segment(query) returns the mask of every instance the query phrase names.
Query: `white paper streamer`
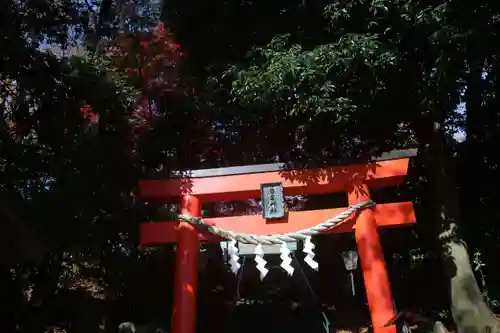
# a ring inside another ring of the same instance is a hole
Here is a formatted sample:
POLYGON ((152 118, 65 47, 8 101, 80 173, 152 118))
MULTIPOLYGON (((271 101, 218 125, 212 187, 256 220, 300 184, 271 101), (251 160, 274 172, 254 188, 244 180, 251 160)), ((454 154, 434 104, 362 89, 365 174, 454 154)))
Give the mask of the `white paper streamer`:
POLYGON ((283 242, 281 246, 280 251, 281 252, 280 257, 282 260, 281 266, 290 276, 293 275, 294 269, 291 265, 292 260, 290 256, 291 252, 288 247, 286 243, 287 242, 283 242))
POLYGON ((304 259, 304 263, 305 261, 313 270, 317 271, 319 267, 319 264, 313 259, 315 255, 314 252, 315 245, 313 244, 311 240, 311 236, 310 236, 305 239, 303 251, 306 255, 304 259))
POLYGON ((237 241, 233 240, 228 243, 228 250, 230 269, 233 274, 237 274, 241 266, 239 262, 239 251, 237 245, 237 241))
POLYGON ((263 280, 267 274, 269 270, 265 267, 267 263, 267 262, 264 258, 264 252, 261 244, 258 244, 255 249, 254 252, 255 255, 254 260, 256 263, 256 267, 260 273, 260 279, 263 280))

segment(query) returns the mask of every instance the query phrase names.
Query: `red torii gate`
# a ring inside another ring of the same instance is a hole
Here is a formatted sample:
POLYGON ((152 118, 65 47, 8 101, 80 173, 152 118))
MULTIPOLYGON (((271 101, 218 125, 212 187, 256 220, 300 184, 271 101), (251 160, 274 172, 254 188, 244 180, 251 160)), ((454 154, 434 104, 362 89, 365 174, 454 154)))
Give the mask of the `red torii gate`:
MULTIPOLYGON (((261 197, 261 184, 282 183, 285 196, 306 195, 345 191, 350 206, 370 199, 369 188, 393 186, 402 183, 407 173, 410 157, 415 156, 417 150, 407 150, 388 153, 364 163, 326 168, 295 170, 283 170, 282 164, 273 164, 198 170, 186 172, 188 178, 151 179, 139 181, 140 195, 147 201, 164 203, 180 197, 180 213, 195 217, 200 217, 202 202, 234 201, 261 197)), ((389 281, 377 227, 393 227, 414 224, 416 220, 411 202, 379 204, 373 208, 362 210, 329 232, 334 233, 353 232, 354 229, 373 327, 375 333, 396 333, 395 326, 383 327, 385 323, 396 315, 389 281)), ((150 246, 173 242, 177 243, 177 262, 174 284, 174 302, 172 318, 172 333, 196 333, 196 300, 198 273, 198 257, 200 241, 222 241, 218 237, 200 232, 187 222, 147 222, 141 224, 140 235, 141 245, 150 246)), ((203 220, 219 228, 241 233, 266 235, 281 234, 312 227, 342 212, 345 208, 289 212, 281 223, 270 223, 261 215, 209 218, 203 220)))

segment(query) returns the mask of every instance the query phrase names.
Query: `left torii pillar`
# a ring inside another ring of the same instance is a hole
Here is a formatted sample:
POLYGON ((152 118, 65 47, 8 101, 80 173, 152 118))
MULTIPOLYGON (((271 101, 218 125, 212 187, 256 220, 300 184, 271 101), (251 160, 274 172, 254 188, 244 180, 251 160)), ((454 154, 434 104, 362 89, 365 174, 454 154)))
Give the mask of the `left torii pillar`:
MULTIPOLYGON (((172 316, 172 333, 195 333, 196 327, 196 321, 198 270, 199 244, 199 239, 197 230, 191 225, 185 222, 180 222, 177 232, 177 251, 176 266, 174 284, 174 298, 172 316)), ((201 202, 197 197, 190 195, 185 195, 181 197, 180 208, 180 213, 196 217, 201 217, 201 202)))

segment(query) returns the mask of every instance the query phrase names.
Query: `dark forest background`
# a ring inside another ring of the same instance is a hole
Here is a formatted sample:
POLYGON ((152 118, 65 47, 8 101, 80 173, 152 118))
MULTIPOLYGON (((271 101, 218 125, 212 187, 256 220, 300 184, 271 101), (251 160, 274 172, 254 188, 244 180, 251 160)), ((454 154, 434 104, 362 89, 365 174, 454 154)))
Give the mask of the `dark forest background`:
MULTIPOLYGON (((417 227, 382 231, 382 239, 397 309, 414 308, 460 332, 483 332, 486 326, 499 331, 495 316, 500 298, 498 203, 500 196, 495 179, 499 179, 500 70, 498 32, 500 5, 494 1, 396 0, 205 1, 189 0, 27 0, 22 2, 7 0, 0 8, 0 244, 1 332, 115 332, 120 321, 169 328, 175 252, 173 246, 150 249, 138 248, 138 228, 140 221, 165 217, 171 207, 146 207, 137 195, 137 182, 145 173, 276 162, 285 162, 298 167, 334 165, 395 149, 418 148, 405 185, 372 193, 376 202, 412 200, 417 210, 417 227)), ((246 266, 240 283, 229 271, 217 244, 203 245, 200 263, 199 332, 265 329, 278 331, 323 329, 320 307, 328 316, 334 329, 358 330, 369 322, 360 270, 355 272, 356 296, 352 296, 340 252, 355 248, 353 234, 315 238, 321 270, 316 274, 305 269, 313 294, 300 274, 288 277, 277 267, 262 284, 252 263, 246 266), (251 305, 238 305, 244 299, 251 305)), ((290 200, 290 209, 310 209, 346 206, 344 196, 329 195, 290 200)), ((205 205, 204 215, 236 215, 255 210, 253 201, 205 205)))

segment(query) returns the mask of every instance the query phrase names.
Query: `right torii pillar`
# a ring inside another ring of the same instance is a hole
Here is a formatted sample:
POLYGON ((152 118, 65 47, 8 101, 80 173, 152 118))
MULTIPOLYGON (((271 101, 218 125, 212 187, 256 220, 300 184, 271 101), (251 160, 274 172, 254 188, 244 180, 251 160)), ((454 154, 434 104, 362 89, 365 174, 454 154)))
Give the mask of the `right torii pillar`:
MULTIPOLYGON (((388 322, 388 318, 393 318, 396 316, 390 284, 376 222, 374 216, 373 209, 370 208, 360 211, 356 221, 355 234, 364 281, 371 318, 374 333, 396 333, 396 329, 395 325, 390 325, 384 328, 384 324, 388 322)), ((347 188, 348 200, 349 206, 364 201, 370 200, 370 195, 368 187, 363 182, 356 185, 352 185, 347 188)))

